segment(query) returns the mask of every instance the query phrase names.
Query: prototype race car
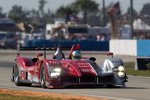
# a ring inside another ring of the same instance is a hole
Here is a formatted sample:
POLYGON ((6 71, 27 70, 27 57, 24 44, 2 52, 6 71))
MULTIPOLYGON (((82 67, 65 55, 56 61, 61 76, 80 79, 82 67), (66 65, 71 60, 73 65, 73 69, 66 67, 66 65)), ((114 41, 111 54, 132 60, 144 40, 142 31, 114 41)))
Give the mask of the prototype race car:
POLYGON ((121 59, 117 59, 111 58, 105 59, 104 63, 100 66, 95 62, 97 58, 91 57, 85 57, 81 56, 80 50, 80 46, 78 43, 77 45, 73 45, 70 51, 69 57, 65 57, 60 47, 57 48, 53 57, 54 58, 46 58, 46 50, 55 50, 52 48, 33 48, 23 47, 18 50, 41 50, 45 51, 42 53, 38 53, 36 56, 32 58, 22 57, 19 51, 18 54, 16 58, 15 57, 15 62, 13 66, 12 74, 12 78, 11 79, 17 86, 21 86, 25 85, 29 86, 33 84, 38 84, 42 86, 40 87, 47 88, 63 88, 69 86, 85 86, 83 85, 90 86, 103 86, 101 85, 109 86, 122 87, 126 87, 125 83, 127 82, 127 78, 124 66, 123 67, 123 62, 121 59))

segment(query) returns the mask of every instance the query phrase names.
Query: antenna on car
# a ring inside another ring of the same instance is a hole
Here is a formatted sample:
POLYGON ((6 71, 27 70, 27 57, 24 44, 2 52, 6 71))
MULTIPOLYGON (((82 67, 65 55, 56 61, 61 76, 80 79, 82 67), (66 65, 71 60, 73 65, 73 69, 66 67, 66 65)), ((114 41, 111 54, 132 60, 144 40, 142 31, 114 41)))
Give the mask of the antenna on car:
POLYGON ((44 44, 44 58, 46 58, 46 46, 44 44))
POLYGON ((21 55, 20 54, 20 45, 21 44, 17 43, 17 56, 21 55))

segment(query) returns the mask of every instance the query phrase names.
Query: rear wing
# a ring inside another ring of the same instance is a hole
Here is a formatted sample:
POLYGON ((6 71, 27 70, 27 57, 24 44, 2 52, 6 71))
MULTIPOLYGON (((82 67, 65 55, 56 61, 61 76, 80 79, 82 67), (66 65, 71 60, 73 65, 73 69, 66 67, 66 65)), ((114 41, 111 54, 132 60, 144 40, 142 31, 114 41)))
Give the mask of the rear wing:
POLYGON ((38 50, 36 51, 45 50, 55 50, 57 48, 45 47, 20 47, 19 50, 24 51, 31 51, 38 50))
MULTIPOLYGON (((75 44, 77 45, 72 45, 72 47, 68 48, 61 47, 59 44, 56 48, 56 46, 54 47, 18 47, 17 50, 17 55, 19 56, 20 55, 20 51, 43 51, 44 53, 44 58, 46 58, 46 51, 55 50, 53 51, 59 52, 60 51, 61 53, 61 49, 66 50, 70 50, 70 52, 68 56, 68 58, 71 58, 71 55, 74 50, 80 50, 80 44, 75 44)), ((102 52, 99 54, 102 54, 110 56, 113 58, 113 52, 102 52)))
POLYGON ((17 55, 19 56, 20 55, 20 51, 43 51, 44 53, 44 58, 46 58, 46 51, 52 50, 56 50, 56 48, 52 47, 18 47, 17 50, 17 55))
POLYGON ((70 50, 70 48, 63 48, 65 47, 62 48, 59 44, 58 46, 52 47, 22 47, 18 46, 17 49, 17 55, 19 56, 20 55, 20 51, 43 51, 44 55, 44 58, 46 58, 46 51, 52 51, 50 50, 55 51, 60 50, 61 52, 61 49, 66 50, 70 50))

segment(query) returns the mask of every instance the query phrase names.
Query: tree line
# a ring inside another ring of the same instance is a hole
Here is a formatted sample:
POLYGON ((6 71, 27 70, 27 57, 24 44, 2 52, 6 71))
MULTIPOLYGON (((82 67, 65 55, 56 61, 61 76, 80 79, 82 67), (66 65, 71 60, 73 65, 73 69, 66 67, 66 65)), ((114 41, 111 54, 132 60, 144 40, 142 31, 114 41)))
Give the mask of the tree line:
MULTIPOLYGON (((73 2, 65 6, 61 6, 55 11, 57 12, 52 12, 50 9, 50 8, 46 11, 45 12, 44 8, 48 1, 46 0, 38 0, 39 4, 38 9, 34 9, 30 10, 26 9, 19 5, 14 5, 9 12, 5 13, 3 13, 3 9, 4 8, 0 7, 0 18, 9 18, 15 21, 16 23, 21 22, 22 22, 36 26, 39 25, 43 25, 47 23, 52 23, 54 22, 54 18, 63 18, 65 14, 70 13, 68 14, 73 14, 82 16, 82 23, 88 23, 93 25, 97 25, 101 26, 103 21, 103 15, 105 18, 105 23, 107 23, 109 21, 106 13, 103 13, 104 10, 99 8, 100 6, 101 8, 102 4, 98 4, 96 1, 92 0, 76 0, 73 2)), ((133 18, 135 19, 139 17, 140 16, 150 16, 150 11, 149 13, 150 7, 150 3, 145 3, 142 8, 140 12, 137 12, 134 8, 133 13, 133 18)), ((127 22, 130 15, 130 6, 125 13, 120 15, 122 19, 126 18, 127 22)), ((112 6, 113 2, 108 5, 110 6, 105 7, 105 12, 106 11, 108 7, 112 6)))

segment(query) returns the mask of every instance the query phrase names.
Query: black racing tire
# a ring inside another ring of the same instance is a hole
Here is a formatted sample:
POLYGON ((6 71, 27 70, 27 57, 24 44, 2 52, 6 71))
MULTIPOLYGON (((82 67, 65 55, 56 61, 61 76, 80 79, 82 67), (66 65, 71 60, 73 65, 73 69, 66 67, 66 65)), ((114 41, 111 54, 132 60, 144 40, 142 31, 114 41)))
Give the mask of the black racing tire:
POLYGON ((40 78, 41 86, 42 88, 46 88, 46 72, 44 67, 44 63, 43 65, 42 63, 40 73, 40 78))
POLYGON ((11 77, 11 81, 14 82, 14 67, 13 65, 11 77))
POLYGON ((15 64, 13 68, 13 72, 12 77, 14 79, 12 79, 14 82, 16 86, 22 86, 23 85, 20 81, 19 73, 19 69, 17 64, 15 64))
POLYGON ((19 71, 18 65, 16 63, 13 68, 12 77, 12 79, 11 79, 15 84, 17 86, 31 86, 33 84, 29 83, 24 83, 20 82, 19 71))

